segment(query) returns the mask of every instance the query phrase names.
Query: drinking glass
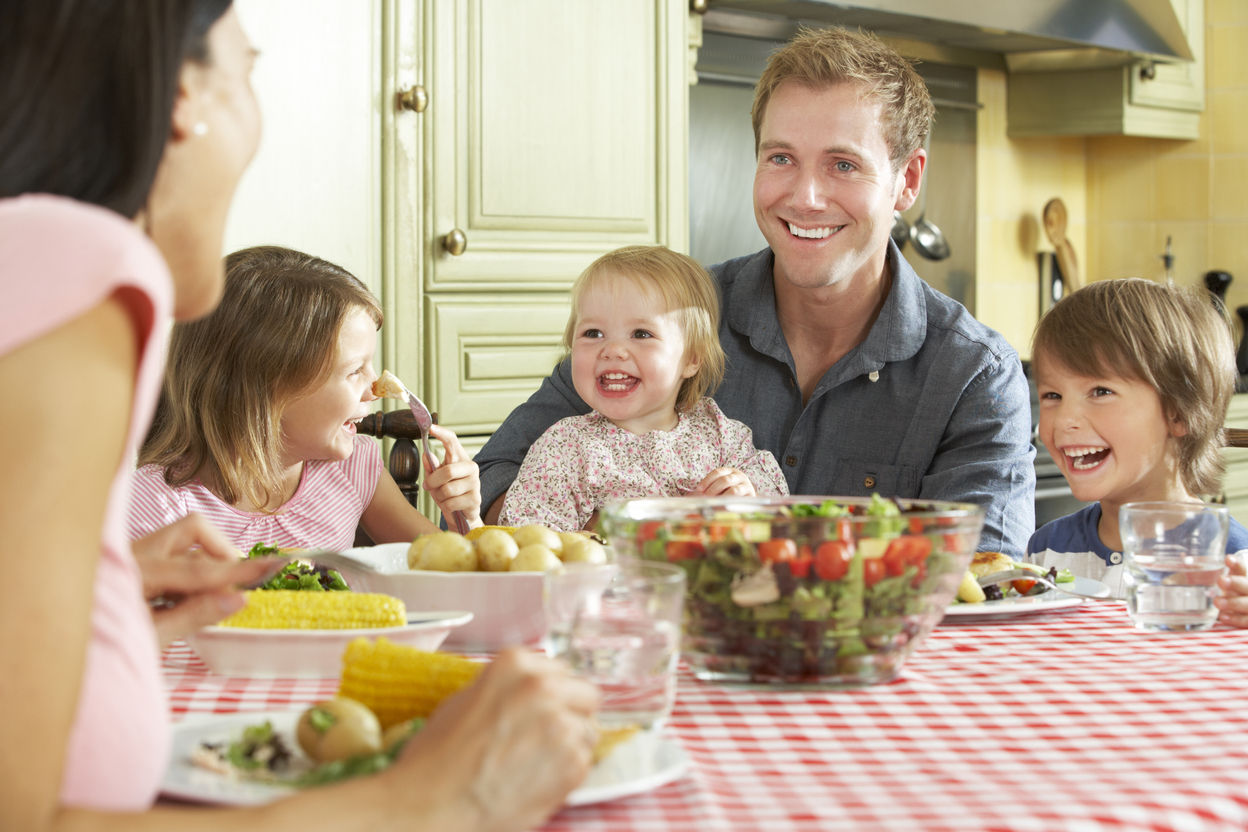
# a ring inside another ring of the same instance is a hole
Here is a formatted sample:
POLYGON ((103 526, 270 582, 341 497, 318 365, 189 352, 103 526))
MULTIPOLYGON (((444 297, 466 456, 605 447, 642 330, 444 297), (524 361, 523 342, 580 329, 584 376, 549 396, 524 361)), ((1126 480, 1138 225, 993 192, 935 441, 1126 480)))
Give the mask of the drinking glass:
POLYGON ((545 579, 545 606, 547 621, 546 652, 567 662, 575 672, 599 686, 603 696, 598 718, 604 726, 638 725, 643 728, 661 727, 670 714, 674 701, 685 585, 685 571, 669 564, 639 561, 623 561, 604 565, 569 564, 562 573, 548 573, 545 579))
POLYGON ((1198 503, 1140 502, 1124 504, 1120 509, 1119 518, 1125 567, 1124 577, 1129 615, 1135 627, 1143 630, 1182 631, 1204 630, 1211 627, 1219 614, 1213 600, 1219 595, 1217 580, 1223 574, 1229 517, 1226 507, 1198 503))

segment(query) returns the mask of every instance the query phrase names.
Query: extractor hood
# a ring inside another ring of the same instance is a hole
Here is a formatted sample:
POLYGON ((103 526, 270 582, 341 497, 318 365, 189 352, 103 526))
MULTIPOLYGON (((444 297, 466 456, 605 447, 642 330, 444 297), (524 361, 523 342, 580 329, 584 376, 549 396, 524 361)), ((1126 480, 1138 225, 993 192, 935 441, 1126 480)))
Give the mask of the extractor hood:
POLYGON ((1182 62, 1194 59, 1172 0, 709 0, 706 27, 729 34, 754 34, 768 38, 787 37, 777 27, 796 27, 796 23, 841 25, 869 30, 887 39, 899 39, 932 44, 947 50, 999 55, 1012 72, 1132 63, 1138 61, 1182 62))

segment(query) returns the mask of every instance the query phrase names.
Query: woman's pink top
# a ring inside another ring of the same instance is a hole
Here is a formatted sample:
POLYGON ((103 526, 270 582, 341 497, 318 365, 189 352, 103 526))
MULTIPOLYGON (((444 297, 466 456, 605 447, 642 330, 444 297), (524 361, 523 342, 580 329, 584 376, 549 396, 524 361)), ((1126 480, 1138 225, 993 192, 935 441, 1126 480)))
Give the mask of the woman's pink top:
POLYGON ((204 515, 237 546, 246 551, 257 542, 284 547, 344 549, 353 546, 356 528, 364 511, 372 501, 383 467, 378 443, 370 437, 356 435, 353 454, 347 460, 312 460, 307 462, 295 494, 274 514, 242 511, 223 501, 198 480, 173 488, 164 481, 164 469, 154 465, 142 466, 136 473, 127 523, 130 538, 140 537, 193 512, 204 515))
POLYGON ((53 331, 115 295, 127 305, 141 350, 129 432, 109 493, 96 570, 90 634, 77 708, 65 761, 61 798, 64 805, 110 810, 136 810, 151 806, 167 763, 170 739, 169 716, 159 665, 159 650, 151 616, 143 595, 141 577, 129 545, 124 523, 133 456, 148 426, 159 389, 172 303, 172 282, 160 253, 136 225, 111 211, 53 196, 25 196, 0 201, 0 354, 6 354, 53 331))
POLYGON ((717 467, 732 467, 747 475, 759 496, 786 495, 789 490, 780 467, 770 452, 754 448, 750 427, 725 416, 712 398, 705 397, 679 416, 676 428, 637 435, 617 426, 598 412, 558 420, 532 444, 506 497, 498 522, 504 525, 543 524, 563 531, 582 530, 594 512, 611 500, 660 496, 680 496, 696 489, 705 476, 717 467))

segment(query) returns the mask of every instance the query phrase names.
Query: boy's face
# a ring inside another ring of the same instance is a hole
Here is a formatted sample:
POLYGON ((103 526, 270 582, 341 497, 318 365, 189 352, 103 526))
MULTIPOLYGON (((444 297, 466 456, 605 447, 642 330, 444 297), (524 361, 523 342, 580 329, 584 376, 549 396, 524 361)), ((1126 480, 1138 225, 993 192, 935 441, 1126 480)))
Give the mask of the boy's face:
POLYGON ((621 275, 600 280, 581 295, 571 349, 574 388, 587 404, 619 426, 637 435, 656 430, 669 430, 676 425, 675 404, 682 382, 696 373, 699 364, 686 356, 686 343, 676 314, 666 309, 660 296, 621 275))
POLYGON ((1075 497, 1084 502, 1100 501, 1114 511, 1123 503, 1130 501, 1188 499, 1180 477, 1175 439, 1185 432, 1181 423, 1166 418, 1158 392, 1146 382, 1117 376, 1089 377, 1074 372, 1053 361, 1035 361, 1039 406, 1039 436, 1068 482, 1075 497))

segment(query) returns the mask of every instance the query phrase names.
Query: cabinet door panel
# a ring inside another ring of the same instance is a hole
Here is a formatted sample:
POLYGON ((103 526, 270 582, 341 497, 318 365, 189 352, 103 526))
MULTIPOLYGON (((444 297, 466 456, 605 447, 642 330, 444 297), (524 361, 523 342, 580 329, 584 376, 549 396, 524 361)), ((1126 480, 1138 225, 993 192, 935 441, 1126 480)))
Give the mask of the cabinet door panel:
POLYGON ((501 295, 458 295, 426 296, 429 349, 426 360, 429 406, 439 412, 440 422, 463 434, 489 433, 546 378, 563 355, 562 338, 570 307, 565 296, 501 295))
POLYGON ((672 64, 662 36, 667 26, 664 4, 570 0, 462 0, 432 6, 430 96, 433 259, 426 283, 430 290, 515 287, 518 282, 535 289, 563 288, 599 253, 624 244, 670 242, 660 228, 660 176, 666 177, 670 147, 661 156, 659 113, 670 109, 669 97, 684 90, 664 82, 672 64), (465 232, 467 249, 458 256, 447 255, 438 242, 454 228, 465 232))

